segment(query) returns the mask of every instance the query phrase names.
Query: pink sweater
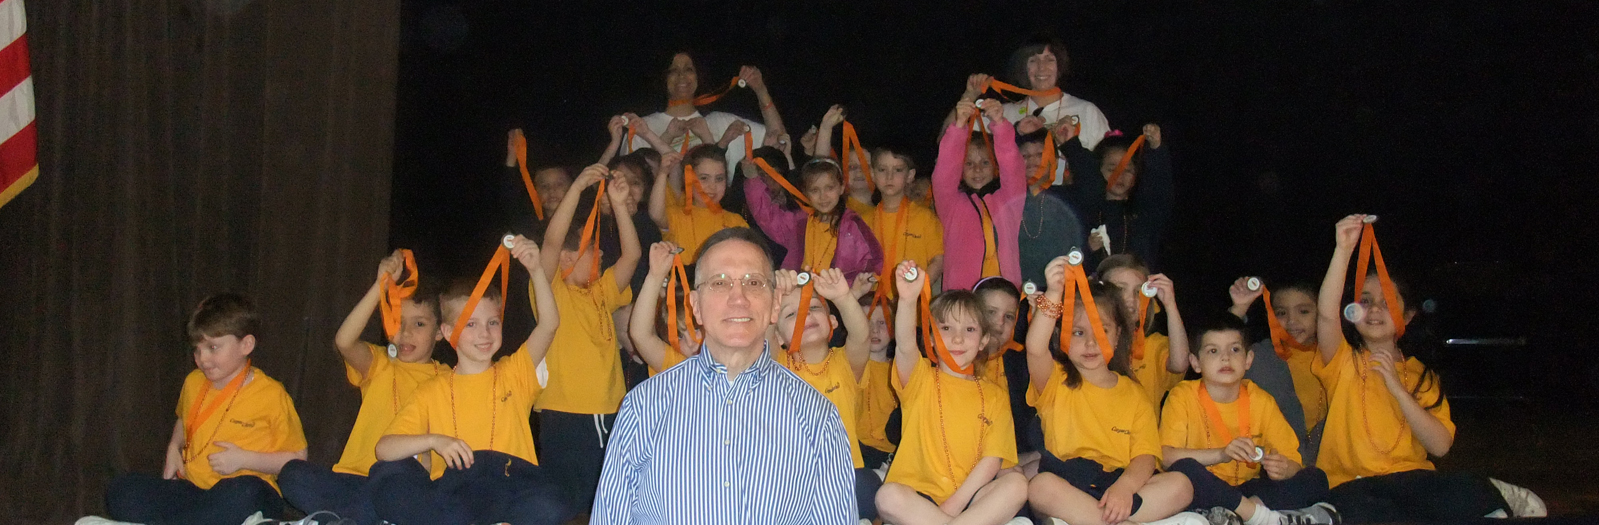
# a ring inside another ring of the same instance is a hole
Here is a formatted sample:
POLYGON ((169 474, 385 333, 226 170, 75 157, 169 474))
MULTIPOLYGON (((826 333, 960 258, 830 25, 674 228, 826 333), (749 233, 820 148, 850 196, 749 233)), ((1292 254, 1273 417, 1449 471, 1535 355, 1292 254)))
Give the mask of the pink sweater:
MULTIPOLYGON (((945 244, 943 290, 970 289, 979 280, 986 253, 977 196, 962 190, 963 159, 967 149, 967 135, 960 123, 955 123, 946 130, 941 139, 938 159, 931 180, 936 210, 944 229, 945 244)), ((1018 232, 1026 195, 1025 165, 1015 142, 1015 131, 1010 123, 1001 119, 990 125, 995 151, 1000 186, 998 190, 980 198, 987 206, 994 224, 1001 276, 1015 283, 1021 278, 1018 254, 1018 232)))
MULTIPOLYGON (((772 201, 767 194, 768 188, 764 177, 746 179, 744 189, 749 209, 757 224, 767 237, 788 249, 780 269, 799 270, 804 260, 806 226, 809 215, 801 209, 788 210, 772 201)), ((881 271, 883 255, 880 245, 862 219, 846 206, 839 221, 839 236, 831 266, 840 270, 850 279, 860 272, 877 273, 881 271)))

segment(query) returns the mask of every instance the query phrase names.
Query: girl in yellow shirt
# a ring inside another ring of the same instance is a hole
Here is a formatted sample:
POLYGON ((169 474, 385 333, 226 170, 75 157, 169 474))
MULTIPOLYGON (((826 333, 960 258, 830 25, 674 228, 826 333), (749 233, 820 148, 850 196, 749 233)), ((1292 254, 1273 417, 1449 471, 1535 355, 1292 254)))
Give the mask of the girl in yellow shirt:
POLYGON ((1056 258, 1046 268, 1047 291, 1037 299, 1038 312, 1028 330, 1026 347, 1030 382, 1028 401, 1038 409, 1044 435, 1038 474, 1029 483, 1029 501, 1035 514, 1058 518, 1074 524, 1097 523, 1148 522, 1170 517, 1188 506, 1193 488, 1181 473, 1156 473, 1162 458, 1154 407, 1136 380, 1128 375, 1131 329, 1113 287, 1085 280, 1079 267, 1070 267, 1066 256, 1056 258), (1072 273, 1091 302, 1064 297, 1068 272, 1072 273), (1064 327, 1060 324, 1066 304, 1070 300, 1073 314, 1064 327), (1071 330, 1063 349, 1059 330, 1071 330))
MULTIPOLYGON (((894 344, 887 317, 893 307, 890 299, 890 307, 869 309, 869 334, 868 340, 869 354, 860 383, 860 395, 857 424, 861 454, 867 468, 875 469, 887 463, 897 446, 889 437, 888 422, 900 404, 891 384, 894 344)), ((873 296, 868 294, 859 301, 869 308, 873 296)), ((898 428, 892 432, 898 436, 898 428)))
POLYGON ((1004 470, 1016 465, 1014 430, 1008 414, 1008 397, 998 386, 982 378, 979 370, 970 370, 982 350, 998 334, 987 324, 982 304, 973 293, 958 289, 941 294, 928 305, 935 342, 927 352, 942 355, 934 366, 917 351, 919 302, 929 275, 909 260, 898 265, 891 276, 901 299, 897 306, 894 327, 897 350, 892 381, 902 400, 904 434, 882 489, 877 493, 877 507, 885 521, 896 523, 978 523, 996 525, 1013 519, 1027 497, 1026 479, 1018 472, 1004 470))

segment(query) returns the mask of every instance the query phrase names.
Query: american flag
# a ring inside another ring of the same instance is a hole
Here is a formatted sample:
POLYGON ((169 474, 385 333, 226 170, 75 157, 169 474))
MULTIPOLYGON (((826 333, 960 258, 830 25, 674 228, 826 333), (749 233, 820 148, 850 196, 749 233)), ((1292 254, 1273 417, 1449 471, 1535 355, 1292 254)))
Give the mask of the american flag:
POLYGON ((6 43, 0 50, 0 101, 0 207, 4 205, 32 183, 38 174, 34 97, 26 35, 26 19, 23 0, 0 0, 0 42, 6 43))

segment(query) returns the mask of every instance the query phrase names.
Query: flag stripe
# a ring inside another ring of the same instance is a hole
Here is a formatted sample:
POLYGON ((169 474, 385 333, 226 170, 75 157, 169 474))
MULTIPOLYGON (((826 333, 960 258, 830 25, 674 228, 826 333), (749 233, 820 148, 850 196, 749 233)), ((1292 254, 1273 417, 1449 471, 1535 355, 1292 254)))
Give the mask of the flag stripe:
POLYGON ((4 188, 11 183, 20 179, 29 171, 35 168, 37 164, 36 158, 37 132, 33 122, 26 126, 0 145, 0 188, 4 188))
POLYGON ((14 88, 0 97, 0 140, 7 140, 24 128, 32 124, 35 118, 34 96, 31 77, 25 79, 14 88))
POLYGON ((0 51, 0 93, 11 89, 30 76, 29 51, 25 35, 12 41, 0 51))
POLYGON ((24 5, 22 0, 0 0, 0 42, 9 43, 21 37, 26 31, 26 19, 24 5))

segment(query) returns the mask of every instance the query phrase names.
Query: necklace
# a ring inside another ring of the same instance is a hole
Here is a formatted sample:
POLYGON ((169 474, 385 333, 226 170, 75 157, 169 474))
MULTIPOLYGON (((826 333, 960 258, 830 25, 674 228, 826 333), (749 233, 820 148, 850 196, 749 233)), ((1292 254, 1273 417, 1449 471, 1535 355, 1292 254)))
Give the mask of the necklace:
POLYGON ((816 370, 812 370, 810 364, 805 360, 801 352, 791 353, 787 355, 788 363, 791 370, 797 371, 803 371, 808 374, 818 377, 825 377, 826 372, 830 370, 830 364, 833 352, 829 351, 821 364, 820 368, 816 370))
POLYGON ((1021 227, 1024 234, 1030 239, 1035 239, 1044 233, 1044 200, 1041 192, 1041 194, 1029 197, 1038 201, 1038 229, 1036 234, 1029 228, 1025 219, 1025 210, 1024 213, 1024 218, 1021 222, 1021 227))
MULTIPOLYGON (((943 450, 951 479, 960 478, 955 471, 956 466, 949 448, 949 440, 944 416, 945 412, 942 400, 942 393, 941 376, 945 375, 942 371, 934 370, 935 397, 937 402, 941 440, 943 450)), ((971 380, 976 384, 980 406, 978 415, 979 429, 975 457, 967 471, 970 472, 982 458, 982 445, 991 422, 986 414, 986 399, 983 393, 982 382, 975 377, 971 380)))
MULTIPOLYGON (((1381 446, 1373 434, 1369 415, 1370 405, 1368 398, 1369 390, 1368 386, 1370 362, 1369 351, 1361 353, 1360 359, 1355 368, 1360 382, 1362 420, 1365 433, 1369 443, 1375 451, 1386 456, 1391 455, 1398 447, 1408 429, 1408 423, 1402 416, 1398 420, 1398 431, 1391 445, 1386 447, 1381 446)), ((1399 375, 1402 384, 1405 372, 1400 366, 1396 366, 1396 371, 1399 375)))
MULTIPOLYGON (((491 423, 488 450, 494 450, 494 443, 497 421, 497 408, 499 403, 497 386, 498 380, 498 367, 491 367, 493 376, 491 386, 491 423)), ((453 372, 450 376, 451 409, 453 437, 464 440, 459 432, 455 391, 453 376, 453 372)))
POLYGON ((214 440, 241 389, 246 376, 254 372, 248 368, 228 384, 210 406, 202 411, 198 410, 211 389, 210 383, 206 383, 206 389, 190 411, 190 418, 185 421, 186 425, 192 420, 193 427, 187 429, 185 447, 184 462, 187 463, 197 458, 214 440), (219 422, 203 445, 195 447, 191 436, 200 427, 224 396, 229 399, 219 418, 219 422), (196 412, 200 412, 196 419, 196 412))

